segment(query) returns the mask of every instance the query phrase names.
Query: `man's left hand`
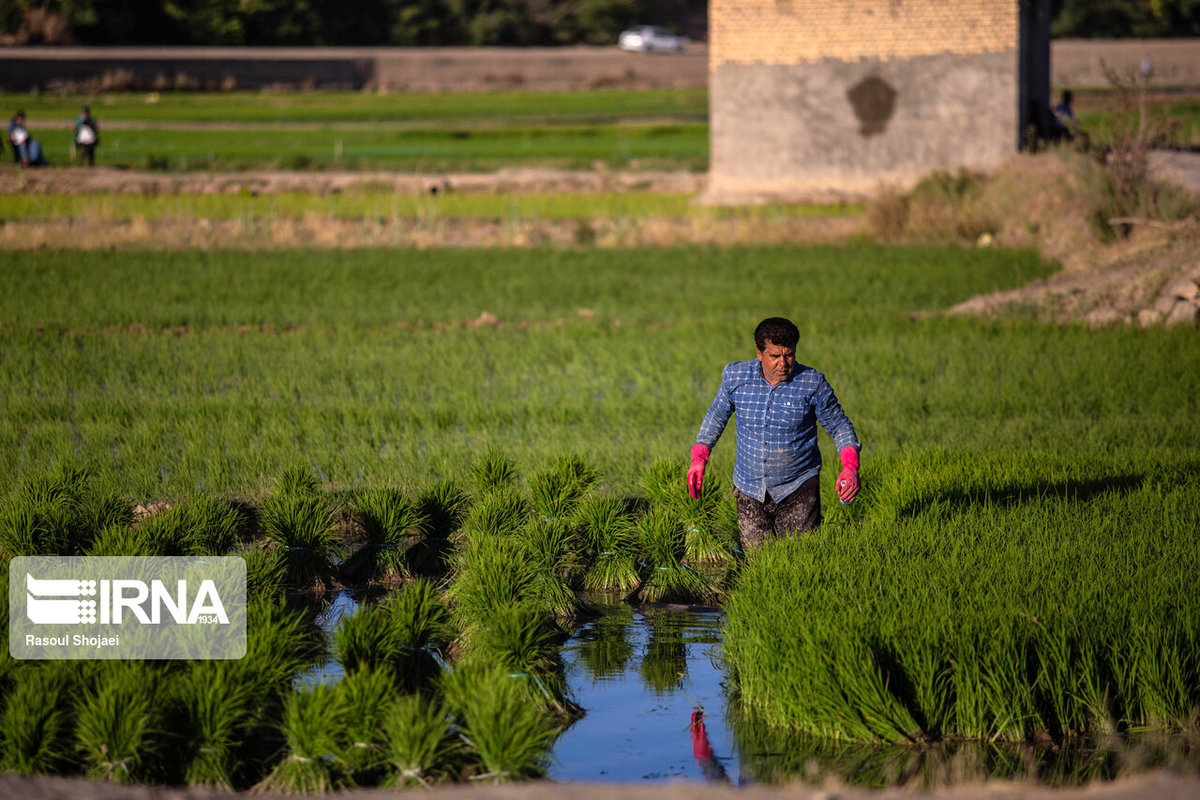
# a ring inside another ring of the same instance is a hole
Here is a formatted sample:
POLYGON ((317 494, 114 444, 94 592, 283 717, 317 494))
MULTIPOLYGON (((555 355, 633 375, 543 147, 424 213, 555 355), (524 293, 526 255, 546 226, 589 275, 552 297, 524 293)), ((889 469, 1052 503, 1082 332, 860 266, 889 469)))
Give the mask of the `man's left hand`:
POLYGON ((838 477, 836 487, 839 498, 843 504, 848 504, 853 501, 859 490, 858 469, 859 465, 858 448, 851 446, 846 446, 839 452, 841 463, 843 468, 838 477))

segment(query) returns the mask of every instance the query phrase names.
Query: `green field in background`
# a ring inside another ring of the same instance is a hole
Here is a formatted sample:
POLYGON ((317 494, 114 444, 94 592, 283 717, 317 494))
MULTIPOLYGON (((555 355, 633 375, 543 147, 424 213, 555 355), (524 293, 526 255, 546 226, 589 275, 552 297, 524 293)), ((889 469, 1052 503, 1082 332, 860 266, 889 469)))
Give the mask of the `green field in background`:
POLYGON ((580 219, 633 217, 698 217, 702 218, 827 217, 862 212, 864 204, 775 204, 741 207, 698 206, 691 203, 694 195, 640 192, 553 193, 479 193, 399 194, 389 190, 366 190, 335 194, 286 193, 263 195, 248 193, 211 195, 189 194, 151 196, 119 193, 0 195, 0 220, 29 221, 60 219, 84 219, 98 221, 185 219, 264 219, 297 218, 310 214, 377 219, 405 217, 479 217, 509 219, 580 219))

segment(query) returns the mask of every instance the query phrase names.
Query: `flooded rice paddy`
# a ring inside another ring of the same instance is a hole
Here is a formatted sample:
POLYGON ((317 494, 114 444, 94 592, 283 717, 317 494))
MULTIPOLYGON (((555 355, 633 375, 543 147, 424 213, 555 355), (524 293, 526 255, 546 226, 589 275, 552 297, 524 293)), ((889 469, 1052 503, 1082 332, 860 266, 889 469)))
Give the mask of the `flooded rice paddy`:
MULTIPOLYGON (((798 781, 821 784, 829 781, 872 788, 902 786, 925 788, 998 779, 1055 786, 1077 785, 1165 768, 1187 775, 1200 775, 1200 742, 1189 736, 1124 734, 1100 740, 1034 745, 946 742, 928 746, 901 747, 823 740, 777 732, 741 717, 731 699, 721 650, 723 614, 719 609, 666 606, 635 607, 624 603, 598 604, 595 616, 579 623, 561 648, 567 684, 574 700, 586 713, 562 732, 554 745, 549 777, 560 782, 650 783, 676 781, 708 782, 733 786, 798 781)), ((328 635, 358 608, 365 595, 355 589, 342 589, 317 613, 316 622, 328 635)), ((301 683, 337 682, 345 673, 333 659, 303 675, 301 683)))

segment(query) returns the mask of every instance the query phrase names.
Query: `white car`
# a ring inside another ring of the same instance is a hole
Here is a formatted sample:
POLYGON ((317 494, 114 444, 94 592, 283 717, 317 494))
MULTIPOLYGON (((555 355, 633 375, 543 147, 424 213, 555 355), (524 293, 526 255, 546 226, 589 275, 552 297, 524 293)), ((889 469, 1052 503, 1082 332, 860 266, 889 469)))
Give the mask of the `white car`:
POLYGON ((623 50, 631 52, 679 53, 683 48, 686 37, 673 34, 660 27, 654 26, 645 26, 623 32, 619 35, 618 47, 623 50))

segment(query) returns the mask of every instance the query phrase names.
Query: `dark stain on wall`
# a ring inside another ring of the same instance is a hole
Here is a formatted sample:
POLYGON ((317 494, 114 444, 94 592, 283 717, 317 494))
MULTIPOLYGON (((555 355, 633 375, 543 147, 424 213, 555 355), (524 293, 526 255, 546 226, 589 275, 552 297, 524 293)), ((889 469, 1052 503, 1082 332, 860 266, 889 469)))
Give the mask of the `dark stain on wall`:
POLYGON ((887 82, 876 76, 871 76, 860 81, 847 91, 847 96, 860 123, 860 133, 865 137, 883 133, 895 111, 896 90, 887 82))

